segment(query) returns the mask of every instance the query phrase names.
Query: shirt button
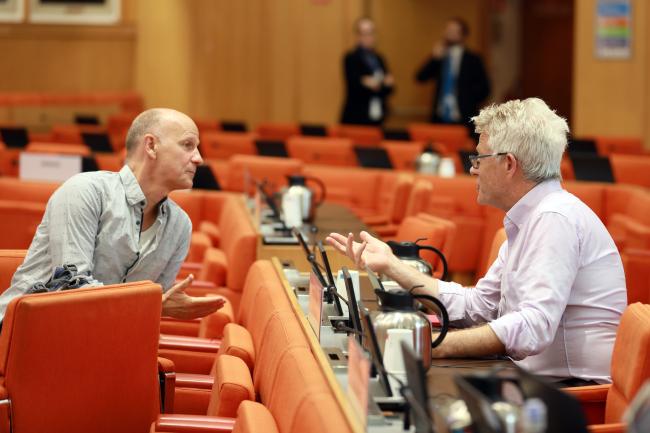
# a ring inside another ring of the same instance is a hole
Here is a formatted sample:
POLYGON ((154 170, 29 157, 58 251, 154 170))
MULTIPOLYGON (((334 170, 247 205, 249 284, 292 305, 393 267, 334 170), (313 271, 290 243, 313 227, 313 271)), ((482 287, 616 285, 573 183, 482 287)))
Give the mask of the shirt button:
POLYGON ((145 205, 145 201, 141 201, 140 204, 143 208, 145 205))
POLYGON ((140 221, 136 221, 136 225, 140 225, 140 221))

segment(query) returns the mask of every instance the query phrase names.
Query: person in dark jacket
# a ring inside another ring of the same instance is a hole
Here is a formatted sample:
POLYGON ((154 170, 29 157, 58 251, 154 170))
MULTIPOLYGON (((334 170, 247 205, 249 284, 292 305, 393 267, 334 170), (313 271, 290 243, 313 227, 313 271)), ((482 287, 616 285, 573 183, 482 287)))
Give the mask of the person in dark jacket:
POLYGON ((381 125, 387 115, 386 97, 392 93, 394 80, 388 69, 384 60, 375 50, 375 27, 373 21, 368 18, 361 18, 356 22, 355 27, 357 38, 357 45, 355 49, 347 53, 344 59, 344 70, 346 85, 346 97, 340 123, 348 124, 381 125))
POLYGON ((422 82, 433 80, 437 83, 432 105, 431 122, 438 123, 464 124, 471 128, 470 119, 478 113, 480 104, 486 99, 490 92, 490 83, 482 59, 476 54, 467 49, 464 45, 469 29, 465 21, 459 18, 452 18, 447 22, 443 35, 443 39, 434 45, 432 55, 423 65, 416 74, 417 81, 422 82))

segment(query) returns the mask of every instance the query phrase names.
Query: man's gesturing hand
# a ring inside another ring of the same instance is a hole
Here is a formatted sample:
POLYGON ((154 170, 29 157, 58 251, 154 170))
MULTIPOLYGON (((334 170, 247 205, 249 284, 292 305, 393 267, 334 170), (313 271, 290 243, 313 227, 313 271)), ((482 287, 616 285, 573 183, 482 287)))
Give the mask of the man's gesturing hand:
POLYGON ((203 317, 218 310, 224 306, 225 302, 224 298, 217 296, 193 297, 186 294, 184 290, 189 287, 195 278, 191 274, 182 281, 172 286, 168 291, 163 294, 162 303, 162 316, 169 316, 180 319, 191 319, 203 317))
POLYGON ((338 233, 332 233, 326 238, 326 242, 343 254, 347 255, 355 264, 360 269, 364 269, 367 265, 372 271, 383 273, 387 271, 393 257, 394 257, 390 248, 387 244, 375 238, 363 230, 360 234, 361 242, 354 241, 354 235, 351 233, 346 237, 338 233))

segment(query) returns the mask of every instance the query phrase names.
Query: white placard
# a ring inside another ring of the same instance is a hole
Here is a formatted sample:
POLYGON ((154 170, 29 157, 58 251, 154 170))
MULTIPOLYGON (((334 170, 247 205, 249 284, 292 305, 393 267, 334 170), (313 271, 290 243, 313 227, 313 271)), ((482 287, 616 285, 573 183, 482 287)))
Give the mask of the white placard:
POLYGON ((21 152, 19 162, 19 176, 20 180, 62 182, 66 180, 70 177, 82 171, 82 157, 78 155, 69 155, 47 154, 25 152, 21 152))
POLYGON ((72 2, 66 3, 50 3, 39 0, 30 0, 29 17, 29 21, 33 23, 79 24, 84 25, 98 25, 117 24, 121 17, 121 0, 107 0, 97 4, 72 2))
POLYGON ((312 327, 317 338, 320 342, 320 335, 322 318, 323 308, 323 287, 320 283, 314 272, 310 272, 309 289, 309 305, 307 317, 308 321, 312 327))

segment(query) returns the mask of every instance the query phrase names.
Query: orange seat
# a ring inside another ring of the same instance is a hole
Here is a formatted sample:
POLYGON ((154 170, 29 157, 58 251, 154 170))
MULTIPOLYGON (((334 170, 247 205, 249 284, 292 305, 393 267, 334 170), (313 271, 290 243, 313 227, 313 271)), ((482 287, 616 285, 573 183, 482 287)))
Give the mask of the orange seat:
POLYGON ((620 251, 630 248, 641 249, 650 249, 650 224, 648 224, 648 215, 650 215, 650 194, 645 190, 639 189, 634 192, 628 200, 623 213, 617 213, 613 214, 608 218, 607 227, 620 251))
POLYGON ((592 431, 607 428, 598 424, 616 424, 606 431, 613 432, 625 432, 625 426, 621 424, 623 414, 643 383, 650 378, 650 305, 636 303, 628 306, 622 316, 617 333, 612 356, 611 370, 612 384, 567 388, 566 391, 578 398, 582 404, 589 424, 597 424, 592 431))
POLYGON ((31 142, 26 146, 25 151, 32 153, 41 153, 52 154, 69 155, 90 156, 91 152, 90 148, 83 144, 74 144, 52 143, 45 143, 31 142))
POLYGON ((387 152, 393 168, 397 170, 415 171, 415 162, 424 149, 424 143, 420 142, 406 141, 382 141, 381 145, 387 152))
POLYGON ((132 283, 23 296, 13 299, 8 305, 0 337, 0 397, 9 403, 0 407, 0 423, 5 431, 22 432, 63 432, 70 433, 96 431, 99 425, 103 431, 145 432, 160 410, 160 387, 157 376, 158 360, 156 352, 161 306, 161 286, 147 281, 132 283))
POLYGON ((352 148, 352 141, 346 138, 308 137, 296 136, 287 140, 287 149, 290 156, 300 160, 307 164, 318 164, 336 166, 356 166, 356 158, 352 148))
POLYGON ((431 123, 409 123, 408 130, 412 140, 416 141, 438 143, 444 145, 447 152, 455 153, 459 150, 466 149, 472 150, 473 146, 473 142, 469 137, 467 127, 460 125, 430 124, 431 123))
POLYGON ((304 174, 315 177, 323 181, 327 187, 326 201, 344 205, 351 209, 355 213, 363 215, 371 215, 380 213, 379 207, 379 200, 377 199, 380 176, 380 170, 357 169, 346 167, 336 167, 320 165, 304 166, 304 174), (349 186, 354 184, 354 189, 349 186))
POLYGON ((176 415, 172 417, 162 417, 152 424, 150 433, 174 432, 179 433, 196 433, 204 431, 215 433, 278 433, 277 426, 273 417, 269 410, 261 404, 251 401, 245 401, 239 406, 236 419, 217 417, 204 417, 198 418, 192 415, 176 415))
POLYGON ((263 122, 258 124, 255 130, 260 139, 269 140, 285 141, 291 137, 300 135, 300 126, 294 122, 263 122))
POLYGON ((270 187, 269 191, 274 191, 286 185, 288 175, 297 174, 301 173, 303 165, 301 161, 293 158, 282 158, 246 155, 235 155, 229 159, 228 166, 228 172, 225 184, 225 190, 231 191, 252 193, 254 189, 253 181, 267 181, 270 187))
POLYGON ((644 153, 643 148, 643 142, 641 138, 635 137, 615 137, 597 136, 595 138, 598 154, 602 156, 608 156, 615 153, 624 154, 630 154, 639 155, 644 153))
POLYGON ((43 203, 12 200, 0 200, 0 249, 27 249, 31 243, 37 228, 41 222, 44 214, 46 205, 43 203))
POLYGON ((328 128, 328 134, 330 137, 349 138, 354 145, 374 146, 379 144, 383 138, 383 133, 380 127, 363 125, 333 125, 328 128))
MULTIPOLYGON (((415 181, 408 198, 404 215, 405 217, 409 216, 413 216, 426 211, 433 193, 433 186, 428 180, 420 179, 415 181)), ((373 229, 380 237, 387 237, 394 236, 397 232, 399 225, 394 223, 392 224, 382 225, 373 227, 373 229)))
POLYGON ((24 260, 27 250, 2 249, 0 252, 0 294, 6 290, 10 286, 11 280, 16 270, 24 260))
POLYGON ((650 251, 646 250, 631 249, 629 248, 621 252, 621 257, 625 273, 628 304, 639 302, 646 304, 650 304, 650 251))
POLYGON ((380 175, 378 189, 379 197, 374 198, 380 205, 380 213, 372 215, 361 216, 365 224, 371 226, 379 226, 389 224, 399 224, 403 219, 405 214, 406 206, 414 180, 414 178, 411 174, 403 173, 387 172, 380 175))
POLYGON ((76 124, 64 125, 57 124, 52 126, 52 129, 50 135, 53 142, 67 144, 84 144, 82 133, 107 133, 106 127, 98 125, 80 125, 76 124))
POLYGON ((234 132, 206 132, 201 135, 201 142, 200 146, 203 157, 209 159, 226 159, 234 155, 255 155, 257 152, 253 141, 257 138, 256 134, 243 132, 242 133, 234 132))
POLYGON ((623 183, 641 186, 645 188, 650 188, 650 156, 640 155, 612 154, 609 157, 612 168, 614 177, 617 183, 623 183))
POLYGON ((489 248, 494 233, 501 223, 496 224, 491 234, 486 229, 486 212, 488 208, 481 206, 476 202, 477 192, 475 179, 469 176, 462 175, 451 178, 447 178, 425 175, 418 176, 431 182, 436 193, 432 195, 427 213, 450 220, 456 224, 457 228, 448 262, 450 272, 474 273, 479 266, 480 258, 488 255, 482 251, 489 248))

